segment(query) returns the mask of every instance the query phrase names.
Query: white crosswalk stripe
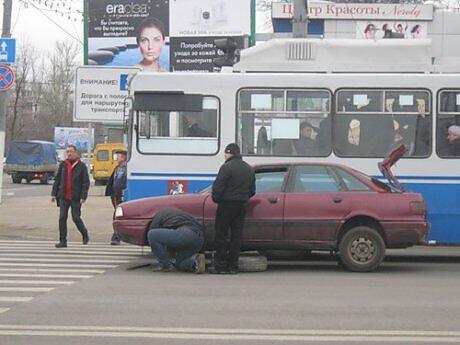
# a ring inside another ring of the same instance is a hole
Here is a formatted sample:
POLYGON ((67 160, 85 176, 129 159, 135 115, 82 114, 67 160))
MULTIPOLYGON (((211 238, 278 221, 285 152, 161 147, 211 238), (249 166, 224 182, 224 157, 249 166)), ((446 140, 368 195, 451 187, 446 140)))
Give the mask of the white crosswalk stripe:
POLYGON ((25 240, 0 240, 0 314, 7 312, 17 303, 28 303, 41 293, 50 292, 57 288, 71 285, 81 280, 89 279, 108 270, 150 254, 150 250, 143 248, 129 245, 113 246, 103 243, 92 243, 83 246, 80 242, 68 242, 68 248, 55 249, 53 241, 25 240))

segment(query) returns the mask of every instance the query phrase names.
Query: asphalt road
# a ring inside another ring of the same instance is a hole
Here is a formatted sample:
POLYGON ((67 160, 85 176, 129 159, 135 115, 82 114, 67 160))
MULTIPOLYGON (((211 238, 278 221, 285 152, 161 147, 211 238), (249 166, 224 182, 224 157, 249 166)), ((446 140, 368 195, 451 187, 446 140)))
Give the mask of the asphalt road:
POLYGON ((460 251, 454 248, 418 248, 407 251, 391 251, 388 259, 376 273, 359 274, 342 271, 328 255, 316 255, 309 260, 299 262, 275 261, 270 263, 268 271, 260 273, 244 273, 234 276, 199 275, 179 273, 155 273, 141 264, 152 262, 152 258, 141 254, 140 249, 132 246, 112 247, 106 244, 93 243, 88 248, 74 242, 65 250, 58 251, 52 248, 52 242, 0 239, 0 313, 0 344, 62 344, 64 340, 66 344, 259 344, 305 343, 310 344, 369 344, 460 343, 460 310, 459 285, 460 251), (20 291, 25 288, 50 288, 46 292, 20 291))
POLYGON ((42 185, 37 181, 33 181, 28 185, 24 180, 22 184, 13 184, 10 176, 4 173, 3 179, 2 198, 6 199, 10 199, 14 197, 44 196, 48 196, 51 194, 52 182, 48 185, 42 185))

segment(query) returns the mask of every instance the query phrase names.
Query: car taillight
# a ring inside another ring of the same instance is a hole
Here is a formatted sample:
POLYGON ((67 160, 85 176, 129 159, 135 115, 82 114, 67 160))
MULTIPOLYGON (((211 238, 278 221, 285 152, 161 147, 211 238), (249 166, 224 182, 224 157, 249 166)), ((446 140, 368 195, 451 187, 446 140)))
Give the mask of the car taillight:
POLYGON ((414 202, 410 202, 410 208, 411 212, 415 215, 419 215, 426 216, 427 214, 427 207, 425 203, 420 201, 412 201, 414 202))

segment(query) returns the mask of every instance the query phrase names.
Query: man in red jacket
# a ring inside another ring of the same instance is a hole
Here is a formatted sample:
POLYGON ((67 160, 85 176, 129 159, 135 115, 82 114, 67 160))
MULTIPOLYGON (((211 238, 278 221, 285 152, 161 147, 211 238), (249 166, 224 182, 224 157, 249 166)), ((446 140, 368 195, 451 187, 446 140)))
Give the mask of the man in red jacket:
POLYGON ((68 210, 71 208, 72 219, 82 235, 82 240, 83 244, 87 244, 89 240, 88 232, 81 218, 81 205, 87 200, 90 182, 89 177, 88 170, 85 164, 80 159, 76 147, 72 145, 67 146, 67 159, 60 164, 55 180, 52 191, 52 202, 56 201, 60 208, 59 225, 60 238, 59 243, 55 244, 56 248, 63 248, 67 247, 67 226, 68 210))

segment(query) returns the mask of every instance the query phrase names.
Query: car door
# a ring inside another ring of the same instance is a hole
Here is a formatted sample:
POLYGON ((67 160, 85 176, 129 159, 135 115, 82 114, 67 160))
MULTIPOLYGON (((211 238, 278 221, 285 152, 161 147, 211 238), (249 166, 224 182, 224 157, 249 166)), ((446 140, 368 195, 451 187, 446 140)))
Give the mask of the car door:
MULTIPOLYGON (((283 240, 283 214, 285 194, 284 190, 287 180, 287 167, 276 167, 272 168, 256 169, 256 194, 247 202, 245 224, 243 232, 243 244, 248 243, 255 245, 260 244, 264 242, 279 241, 283 240)), ((217 205, 213 202, 211 197, 207 197, 205 204, 204 217, 208 244, 214 241, 214 224, 217 205)))
POLYGON ((351 210, 351 199, 341 180, 332 169, 326 166, 318 165, 303 165, 301 166, 295 166, 289 182, 288 188, 285 199, 284 222, 284 240, 290 241, 327 242, 335 240, 336 232, 339 226, 347 216, 351 210))

